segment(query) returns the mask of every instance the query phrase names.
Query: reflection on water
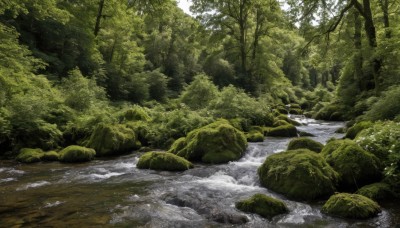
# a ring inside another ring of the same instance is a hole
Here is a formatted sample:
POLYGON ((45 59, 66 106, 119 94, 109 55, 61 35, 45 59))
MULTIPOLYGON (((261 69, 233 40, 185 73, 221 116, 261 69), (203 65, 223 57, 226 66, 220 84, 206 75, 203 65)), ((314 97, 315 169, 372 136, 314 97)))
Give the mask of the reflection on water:
MULTIPOLYGON (((290 138, 268 138, 262 143, 251 143, 244 157, 237 161, 219 165, 196 164, 195 168, 184 172, 176 173, 137 169, 136 165, 139 154, 134 154, 122 157, 79 164, 62 164, 58 162, 28 165, 7 161, 0 161, 0 227, 21 226, 98 226, 193 227, 233 227, 292 227, 296 226, 319 227, 377 227, 391 227, 400 222, 400 207, 395 203, 385 204, 383 211, 378 217, 365 221, 337 219, 321 214, 320 209, 323 202, 316 202, 312 204, 287 200, 282 196, 260 186, 258 181, 257 170, 267 156, 285 150, 290 138), (291 213, 275 217, 271 222, 256 215, 245 214, 235 209, 234 203, 256 193, 262 193, 285 200, 291 213)), ((314 139, 324 143, 331 137, 343 137, 334 132, 344 124, 340 122, 323 122, 302 118, 298 118, 304 125, 298 129, 315 135, 314 139)))

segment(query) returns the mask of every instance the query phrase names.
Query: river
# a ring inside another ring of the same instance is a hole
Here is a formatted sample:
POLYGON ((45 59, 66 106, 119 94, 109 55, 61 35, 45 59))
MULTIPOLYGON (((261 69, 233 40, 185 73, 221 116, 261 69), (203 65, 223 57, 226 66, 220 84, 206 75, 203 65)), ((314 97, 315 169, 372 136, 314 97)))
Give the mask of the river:
MULTIPOLYGON (((273 138, 267 137, 262 143, 250 143, 245 156, 237 161, 219 165, 196 164, 194 169, 177 173, 137 169, 136 164, 140 153, 135 153, 121 157, 102 159, 80 164, 65 164, 56 162, 37 164, 19 164, 13 161, 0 161, 0 227, 39 226, 64 227, 105 227, 109 226, 118 227, 336 227, 394 227, 400 223, 400 206, 394 202, 386 203, 378 216, 368 220, 349 220, 330 217, 320 212, 323 202, 294 202, 259 185, 257 170, 267 156, 285 150, 291 138, 273 138), (272 220, 266 220, 256 215, 243 213, 235 209, 234 202, 251 196, 256 193, 263 193, 284 200, 291 213, 274 217, 272 220)), ((297 129, 315 135, 314 140, 324 143, 331 137, 339 138, 343 136, 334 132, 345 123, 320 121, 304 118, 296 118, 304 124, 297 129)))

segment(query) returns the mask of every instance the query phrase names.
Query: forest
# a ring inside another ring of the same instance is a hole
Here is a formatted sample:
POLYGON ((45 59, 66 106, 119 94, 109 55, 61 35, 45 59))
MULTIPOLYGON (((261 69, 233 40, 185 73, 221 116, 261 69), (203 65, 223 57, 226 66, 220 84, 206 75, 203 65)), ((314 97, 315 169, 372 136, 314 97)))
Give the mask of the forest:
MULTIPOLYGON (((391 0, 191 0, 190 15, 179 8, 177 0, 0 0, 0 160, 43 167, 50 161, 79 164, 96 159, 111 159, 133 153, 141 155, 136 168, 182 172, 204 164, 225 164, 242 159, 250 143, 268 141, 269 137, 292 137, 286 152, 270 155, 257 169, 257 184, 297 201, 329 198, 322 208, 322 212, 335 217, 360 219, 374 217, 380 210, 379 201, 400 199, 400 1, 391 0), (301 130, 302 121, 291 116, 344 124, 335 133, 344 135, 341 139, 327 138, 321 143, 313 140, 312 134, 301 130), (346 201, 364 202, 370 206, 356 205, 359 210, 346 209, 346 201), (302 183, 296 182, 297 177, 309 180, 302 183)), ((268 218, 288 212, 288 208, 269 196, 254 193, 252 198, 235 203, 238 210, 268 218), (265 209, 265 204, 275 207, 272 212, 265 209)), ((10 212, 0 206, 0 215, 10 212)))

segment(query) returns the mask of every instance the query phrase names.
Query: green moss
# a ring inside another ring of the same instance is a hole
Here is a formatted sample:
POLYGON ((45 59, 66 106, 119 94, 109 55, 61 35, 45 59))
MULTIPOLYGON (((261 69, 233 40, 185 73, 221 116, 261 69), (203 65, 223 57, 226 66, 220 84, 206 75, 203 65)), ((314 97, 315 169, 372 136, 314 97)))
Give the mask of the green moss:
POLYGON ((287 150, 304 149, 308 149, 315 152, 319 153, 322 149, 324 147, 323 144, 320 143, 313 140, 309 138, 303 137, 299 137, 301 138, 297 138, 293 139, 289 142, 287 150))
POLYGON ((41 149, 35 148, 37 149, 26 148, 24 148, 20 150, 20 152, 16 158, 17 161, 24 163, 31 163, 40 162, 44 154, 44 153, 41 149))
POLYGON ((340 188, 347 190, 355 190, 360 186, 378 181, 381 177, 381 165, 379 159, 374 155, 364 150, 358 145, 354 142, 349 140, 342 140, 340 146, 335 150, 332 149, 331 155, 325 156, 327 162, 339 173, 341 177, 340 182, 340 188))
POLYGON ((282 115, 277 116, 276 118, 279 120, 283 120, 295 126, 299 126, 302 124, 290 118, 286 115, 280 114, 282 115))
POLYGON ((391 189, 390 185, 386 184, 388 183, 378 182, 380 183, 375 183, 368 185, 364 186, 358 190, 357 190, 356 194, 362 195, 371 199, 375 201, 381 201, 387 199, 391 199, 394 195, 394 194, 391 189))
POLYGON ((284 202, 265 195, 263 194, 256 194, 251 197, 251 198, 237 202, 235 203, 236 208, 242 211, 251 213, 255 213, 265 218, 271 219, 273 217, 280 214, 286 213, 289 211, 288 210, 284 202))
POLYGON ((275 127, 286 125, 290 125, 289 124, 287 121, 279 119, 277 119, 273 124, 274 128, 275 127))
POLYGON ((89 140, 85 146, 91 148, 95 149, 98 156, 102 156, 117 155, 123 153, 131 151, 129 150, 139 149, 141 145, 137 138, 135 133, 132 129, 128 128, 124 125, 112 125, 100 124, 96 126, 96 127, 89 140))
POLYGON ((297 131, 296 127, 290 124, 288 125, 286 125, 275 127, 271 129, 267 132, 267 136, 278 137, 296 137, 297 135, 297 131))
POLYGON ((336 150, 342 145, 348 141, 350 142, 350 140, 340 140, 334 139, 332 140, 331 140, 325 145, 321 151, 321 155, 326 159, 330 159, 332 155, 332 153, 336 150))
POLYGON ((183 139, 177 139, 168 151, 192 161, 201 161, 207 163, 222 163, 239 159, 244 153, 247 146, 247 142, 243 132, 242 132, 230 125, 228 121, 224 120, 221 120, 192 131, 188 133, 187 137, 183 139))
POLYGON ((42 157, 42 160, 45 161, 58 161, 59 159, 59 154, 55 151, 47 151, 49 152, 45 152, 42 157))
POLYGON ((248 142, 263 142, 264 140, 264 134, 257 131, 252 131, 245 134, 248 142))
POLYGON ((251 126, 250 127, 250 122, 252 122, 248 120, 243 118, 233 118, 235 119, 230 119, 228 120, 231 125, 238 129, 242 131, 249 131, 251 126))
POLYGON ((124 114, 123 115, 124 119, 128 121, 149 121, 150 119, 150 117, 143 107, 137 106, 139 105, 135 105, 130 109, 126 110, 124 114))
POLYGON ((142 169, 164 170, 169 171, 182 171, 187 170, 193 167, 192 163, 183 158, 168 152, 148 152, 143 155, 140 158, 137 164, 137 168, 142 169))
POLYGON ((282 106, 277 106, 279 107, 275 108, 276 111, 281 114, 288 114, 288 109, 286 107, 282 106))
POLYGON ((335 104, 328 104, 318 111, 316 115, 314 115, 314 118, 318 120, 325 120, 336 121, 340 121, 344 120, 344 119, 339 106, 335 104))
POLYGON ((81 147, 81 146, 72 145, 67 147, 60 151, 59 156, 59 160, 62 162, 84 162, 88 161, 93 160, 96 154, 95 150, 90 148, 81 147))
POLYGON ((333 216, 345 218, 360 219, 365 219, 373 217, 377 215, 381 211, 380 207, 377 203, 370 199, 364 196, 356 194, 340 193, 332 196, 329 199, 323 206, 321 212, 325 213, 333 216))
POLYGON ((335 172, 323 158, 321 155, 306 149, 299 149, 290 151, 283 152, 269 156, 258 170, 258 174, 262 185, 272 190, 283 194, 292 199, 309 200, 315 199, 333 194, 336 189, 335 188, 339 175, 335 172))
POLYGON ((295 103, 291 103, 290 106, 290 108, 297 109, 302 109, 300 105, 295 103))
POLYGON ((353 139, 356 138, 357 134, 361 132, 361 131, 370 127, 374 124, 373 123, 369 121, 362 121, 357 123, 348 129, 346 133, 345 138, 353 139))
POLYGON ((133 130, 136 134, 137 136, 137 140, 144 146, 148 146, 152 140, 153 131, 152 130, 148 122, 142 121, 133 121, 126 123, 126 127, 133 130))

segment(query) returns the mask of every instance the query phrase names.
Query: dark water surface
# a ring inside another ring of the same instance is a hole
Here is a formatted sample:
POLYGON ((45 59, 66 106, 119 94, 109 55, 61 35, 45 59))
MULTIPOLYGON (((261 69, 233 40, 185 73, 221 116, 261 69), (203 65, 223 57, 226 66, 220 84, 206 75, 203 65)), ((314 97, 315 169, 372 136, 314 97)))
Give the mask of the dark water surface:
MULTIPOLYGON (((43 163, 39 164, 21 164, 11 161, 0 161, 0 227, 39 226, 66 227, 105 227, 109 226, 124 227, 266 227, 394 227, 400 223, 400 206, 397 201, 383 204, 383 210, 377 217, 367 220, 347 220, 329 217, 319 212, 323 202, 308 203, 291 201, 282 196, 260 186, 256 170, 269 155, 283 151, 287 146, 290 138, 267 138, 261 143, 250 143, 245 156, 238 161, 220 165, 202 165, 196 164, 194 169, 177 173, 137 169, 136 164, 140 154, 134 154, 121 157, 80 164, 43 163), (256 215, 242 213, 234 208, 234 203, 256 193, 263 193, 284 200, 290 209, 290 214, 276 216, 271 222, 256 215)), ((333 133, 339 128, 343 126, 343 122, 323 122, 303 118, 298 120, 305 124, 297 129, 317 135, 313 139, 324 143, 331 137, 340 137, 344 135, 333 133)))

